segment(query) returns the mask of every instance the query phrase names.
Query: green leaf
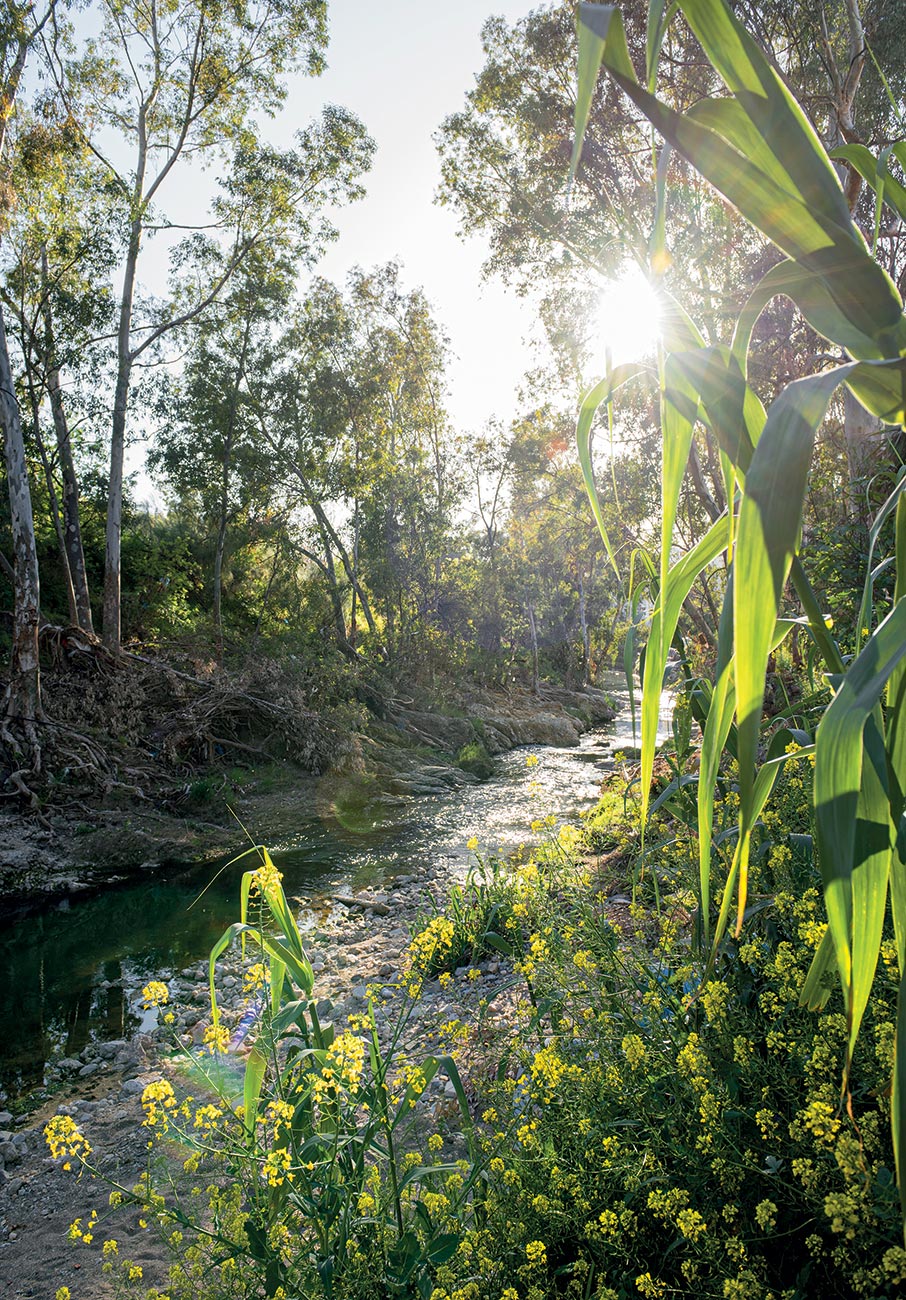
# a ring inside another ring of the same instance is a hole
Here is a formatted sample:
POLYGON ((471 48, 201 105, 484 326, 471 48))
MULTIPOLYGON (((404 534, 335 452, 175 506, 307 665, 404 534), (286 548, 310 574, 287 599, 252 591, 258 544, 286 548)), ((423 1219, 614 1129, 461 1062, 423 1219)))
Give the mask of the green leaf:
POLYGON ((906 1224, 906 974, 902 974, 898 990, 894 1064, 892 1084, 891 1111, 891 1123, 896 1171, 903 1219, 906 1224))
POLYGON ((902 219, 906 220, 906 187, 889 172, 888 160, 895 147, 889 146, 876 158, 866 146, 856 143, 842 145, 830 151, 830 158, 846 161, 858 172, 871 188, 883 196, 883 201, 902 219))
POLYGON ((591 448, 592 433, 595 416, 600 406, 611 401, 614 393, 644 368, 638 365, 632 364, 617 367, 612 374, 593 387, 583 399, 578 417, 576 438, 580 464, 588 497, 610 562, 619 583, 622 579, 600 505, 595 482, 591 448))
POLYGON ((839 371, 792 382, 773 403, 746 478, 746 490, 740 507, 738 535, 734 563, 734 629, 740 787, 740 835, 745 837, 752 824, 751 798, 761 721, 766 666, 783 591, 798 541, 807 479, 816 429, 840 380, 839 371))
POLYGON ((739 317, 735 328, 732 349, 744 373, 751 336, 758 319, 768 304, 776 297, 782 295, 790 299, 813 328, 826 339, 836 342, 855 358, 869 360, 883 358, 885 350, 878 339, 858 328, 836 304, 823 281, 810 270, 785 258, 765 274, 752 292, 739 317))
MULTIPOLYGON (((822 280, 833 302, 854 329, 878 341, 881 356, 896 356, 906 343, 906 329, 901 300, 890 278, 873 260, 861 235, 851 219, 838 180, 812 128, 757 46, 724 6, 711 0, 684 0, 680 5, 710 58, 734 93, 737 107, 713 110, 714 126, 707 126, 666 106, 638 83, 629 55, 621 15, 611 5, 580 5, 580 80, 596 75, 601 64, 661 134, 751 222, 788 255, 822 280), (754 162, 747 148, 752 131, 768 140, 771 149, 757 152, 754 162)), ((580 97, 576 114, 576 167, 591 100, 580 97)))
POLYGON ((667 6, 666 0, 649 0, 648 15, 646 29, 646 78, 649 89, 653 91, 657 76, 657 66, 661 50, 670 20, 678 7, 675 2, 667 6))
POLYGON ((246 1061, 243 1090, 244 1118, 244 1125, 250 1137, 255 1135, 259 1100, 267 1063, 266 1058, 257 1046, 253 1046, 246 1061))
POLYGON ((714 523, 699 543, 670 569, 666 587, 661 593, 659 602, 652 619, 642 691, 641 755, 641 818, 646 819, 657 736, 661 695, 667 652, 677 625, 682 605, 697 578, 727 546, 727 518, 721 518, 714 523))
MULTIPOLYGON (((897 832, 891 869, 891 899, 900 973, 906 973, 906 817, 906 691, 906 662, 901 662, 890 675, 887 685, 887 745, 892 821, 897 832)), ((895 549, 896 577, 894 600, 896 608, 902 607, 906 593, 906 495, 901 494, 898 500, 895 521, 895 549)))
POLYGON ((899 602, 883 622, 846 673, 818 728, 814 785, 819 854, 828 915, 850 1026, 855 1025, 867 995, 865 985, 873 977, 880 937, 876 919, 881 909, 880 893, 886 890, 885 856, 888 863, 894 835, 889 808, 883 809, 886 781, 886 759, 882 763, 878 703, 890 677, 906 657, 906 602, 899 602))
POLYGON ((799 1005, 814 1011, 822 1010, 830 996, 831 990, 827 977, 835 968, 836 958, 832 933, 827 926, 811 963, 800 994, 799 1005))

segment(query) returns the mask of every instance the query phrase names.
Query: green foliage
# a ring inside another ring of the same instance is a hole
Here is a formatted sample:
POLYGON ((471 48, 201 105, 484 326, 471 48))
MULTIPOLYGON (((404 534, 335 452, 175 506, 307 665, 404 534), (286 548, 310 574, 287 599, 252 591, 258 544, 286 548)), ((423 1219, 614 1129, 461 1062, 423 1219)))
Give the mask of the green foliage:
POLYGON ((474 740, 463 746, 458 753, 456 761, 458 766, 463 770, 481 779, 486 779, 492 776, 496 769, 496 765, 481 740, 474 740))
MULTIPOLYGON (((451 1081, 467 1135, 472 1127, 460 1077, 451 1057, 412 1055, 401 1046, 418 990, 408 998, 387 1040, 379 1036, 373 1005, 342 1029, 318 1016, 312 968, 272 860, 265 849, 252 849, 262 865, 242 875, 240 920, 227 930, 210 954, 211 1020, 202 1055, 183 1060, 197 1096, 178 1096, 168 1077, 149 1084, 141 1097, 151 1141, 180 1144, 186 1172, 195 1180, 202 1173, 206 1191, 173 1185, 163 1193, 150 1172, 131 1189, 114 1186, 112 1204, 135 1204, 160 1223, 177 1261, 171 1272, 169 1294, 182 1300, 201 1295, 365 1297, 378 1280, 381 1296, 430 1296, 432 1274, 460 1247, 461 1235, 442 1226, 442 1219, 466 1220, 476 1185, 469 1160, 443 1164, 435 1155, 442 1143, 432 1139, 419 1151, 415 1109, 438 1072, 451 1081), (214 987, 217 960, 238 939, 248 966, 244 986, 253 1003, 237 1033, 247 1049, 239 1086, 226 1056, 234 1035, 225 1025, 214 987)), ((45 1132, 53 1154, 72 1158, 91 1168, 91 1146, 70 1121, 56 1117, 45 1132)), ((146 1006, 168 1006, 168 986, 153 980, 144 989, 146 1006)), ((142 1277, 120 1269, 116 1244, 103 1255, 125 1284, 142 1277)), ((78 1222, 69 1235, 91 1242, 78 1222)))
MULTIPOLYGON (((666 653, 690 579, 726 547, 733 558, 721 629, 717 678, 704 731, 699 804, 704 811, 700 895, 706 937, 709 929, 711 819, 717 763, 735 712, 740 804, 738 834, 713 938, 712 963, 716 962, 736 891, 738 939, 744 925, 756 822, 785 758, 770 747, 762 765, 765 667, 773 647, 786 635, 780 616, 785 584, 791 576, 812 636, 837 691, 816 733, 814 799, 817 811, 818 853, 845 1008, 847 1051, 842 1084, 847 1089, 852 1052, 871 992, 881 945, 889 876, 897 934, 903 927, 897 829, 903 807, 898 783, 889 784, 901 748, 902 607, 895 605, 885 619, 874 619, 870 576, 860 619, 869 639, 847 672, 800 560, 801 523, 815 436, 836 388, 842 383, 877 418, 902 425, 906 319, 897 287, 872 257, 853 219, 830 160, 799 106, 746 30, 719 0, 688 0, 679 7, 729 94, 702 100, 682 114, 637 80, 618 9, 584 4, 580 12, 580 76, 573 172, 578 165, 597 72, 601 65, 670 144, 787 256, 755 289, 738 322, 732 350, 710 346, 693 330, 680 339, 667 330, 662 361, 664 457, 660 594, 648 650, 643 706, 642 813, 646 814, 654 758, 651 719, 657 708, 666 653), (745 379, 753 326, 766 304, 780 292, 790 297, 815 330, 847 351, 854 361, 788 384, 766 410, 745 379), (670 559, 680 486, 696 419, 709 425, 720 446, 728 481, 739 486, 739 504, 711 529, 724 535, 718 546, 702 545, 671 567, 670 559), (889 679, 894 682, 884 714, 880 703, 889 679)), ((850 160, 896 209, 898 190, 884 187, 890 150, 874 169, 862 155, 850 160)), ((899 1170, 901 1130, 896 1105, 893 1118, 899 1170)), ((894 1081, 895 1097, 903 1090, 898 1064, 894 1081)))
POLYGON ((416 924, 404 963, 404 978, 413 986, 422 980, 446 975, 467 964, 473 965, 490 954, 512 954, 516 942, 510 934, 514 903, 517 897, 512 876, 507 866, 496 857, 479 855, 463 886, 450 886, 443 911, 437 912, 427 921, 416 924))

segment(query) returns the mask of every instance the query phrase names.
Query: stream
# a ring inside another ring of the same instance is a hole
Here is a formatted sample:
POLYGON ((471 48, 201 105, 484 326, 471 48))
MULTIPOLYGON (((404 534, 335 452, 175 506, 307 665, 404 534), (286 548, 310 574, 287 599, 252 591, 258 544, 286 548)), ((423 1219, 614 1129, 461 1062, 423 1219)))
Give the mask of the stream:
MULTIPOLYGON (((90 1041, 128 1038, 142 1027, 141 988, 150 978, 164 978, 204 958, 227 925, 238 918, 239 879, 249 859, 219 871, 211 862, 154 873, 86 896, 53 901, 45 911, 0 923, 0 1102, 43 1086, 48 1065, 77 1055, 90 1041)), ((615 721, 600 730, 586 733, 577 747, 517 749, 500 756, 497 774, 481 784, 457 786, 440 794, 410 800, 379 828, 358 833, 301 806, 293 833, 279 835, 269 846, 289 897, 310 911, 312 924, 333 893, 383 886, 429 861, 438 880, 462 878, 472 857, 465 844, 475 835, 483 851, 504 853, 532 839, 531 821, 552 813, 565 822, 594 805, 613 750, 635 743, 625 684, 621 693, 616 676, 608 686, 621 709, 615 721), (537 753, 538 765, 526 768, 528 752, 537 753)), ((661 736, 669 726, 669 697, 662 700, 661 736)))

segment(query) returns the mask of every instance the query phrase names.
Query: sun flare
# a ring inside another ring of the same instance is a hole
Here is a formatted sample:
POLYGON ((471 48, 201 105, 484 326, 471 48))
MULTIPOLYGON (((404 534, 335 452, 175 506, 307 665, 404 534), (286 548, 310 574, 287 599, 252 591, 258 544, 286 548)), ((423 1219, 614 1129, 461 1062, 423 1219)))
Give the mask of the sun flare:
POLYGON ((619 364, 643 359, 654 352, 661 331, 662 317, 662 304, 655 289, 636 265, 628 265, 617 276, 602 285, 593 313, 591 343, 596 353, 605 354, 609 352, 612 363, 619 364))

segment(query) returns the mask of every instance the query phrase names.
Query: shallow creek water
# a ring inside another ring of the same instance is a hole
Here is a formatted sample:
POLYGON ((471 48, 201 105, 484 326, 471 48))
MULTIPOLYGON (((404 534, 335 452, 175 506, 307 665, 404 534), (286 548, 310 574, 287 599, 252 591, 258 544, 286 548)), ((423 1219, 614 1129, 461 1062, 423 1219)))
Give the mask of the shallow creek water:
MULTIPOLYGON (((44 911, 0 924, 0 1089, 10 1098, 43 1084, 48 1063, 76 1055, 92 1040, 127 1038, 141 1027, 141 986, 153 977, 164 977, 205 957, 226 926, 238 917, 238 880, 249 860, 221 871, 210 863, 163 871, 83 897, 57 900, 44 911)), ((466 842, 474 834, 484 850, 505 852, 531 839, 531 820, 552 813, 567 821, 594 805, 613 749, 635 743, 627 696, 615 689, 621 709, 614 724, 583 736, 578 747, 537 747, 538 765, 527 770, 525 748, 500 757, 498 773, 488 781, 409 801, 377 829, 357 833, 302 807, 292 833, 278 835, 270 845, 288 896, 312 909, 312 919, 335 892, 382 886, 428 862, 437 881, 462 877, 470 860, 466 842)), ((665 695, 661 729, 666 729, 669 705, 665 695)))

